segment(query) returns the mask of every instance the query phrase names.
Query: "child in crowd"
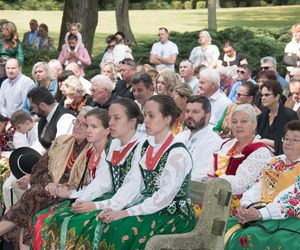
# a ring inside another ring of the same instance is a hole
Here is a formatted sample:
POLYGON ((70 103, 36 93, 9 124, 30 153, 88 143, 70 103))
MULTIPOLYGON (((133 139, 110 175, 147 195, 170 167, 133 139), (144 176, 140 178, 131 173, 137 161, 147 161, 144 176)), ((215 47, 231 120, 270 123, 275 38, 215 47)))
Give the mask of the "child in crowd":
POLYGON ((16 128, 16 132, 14 135, 13 139, 13 143, 15 148, 24 147, 32 147, 38 136, 37 133, 37 123, 34 123, 29 113, 22 109, 15 111, 12 115, 10 121, 12 125, 12 126, 16 128))
MULTIPOLYGON (((65 43, 67 46, 68 53, 69 52, 71 52, 70 46, 68 40, 69 35, 71 34, 77 36, 77 44, 74 50, 74 52, 77 52, 81 43, 82 43, 82 36, 80 32, 82 27, 81 23, 72 23, 68 25, 68 31, 65 36, 65 43)), ((65 65, 67 65, 69 64, 69 60, 66 60, 65 63, 65 65)), ((76 63, 79 65, 82 63, 79 61, 76 63)))

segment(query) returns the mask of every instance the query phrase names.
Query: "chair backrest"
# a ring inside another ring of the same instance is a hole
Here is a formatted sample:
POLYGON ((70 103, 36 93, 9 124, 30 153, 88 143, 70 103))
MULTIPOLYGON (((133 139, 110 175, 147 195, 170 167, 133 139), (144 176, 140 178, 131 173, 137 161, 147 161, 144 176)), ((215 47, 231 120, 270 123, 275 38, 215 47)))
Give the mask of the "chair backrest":
POLYGON ((196 226, 194 230, 188 233, 179 234, 159 235, 153 237, 148 241, 145 249, 149 250, 156 249, 206 249, 215 250, 224 248, 224 242, 223 238, 227 221, 229 214, 229 209, 232 195, 231 190, 231 186, 228 181, 218 178, 206 183, 201 183, 192 181, 190 187, 190 196, 193 203, 203 204, 200 216, 196 226))

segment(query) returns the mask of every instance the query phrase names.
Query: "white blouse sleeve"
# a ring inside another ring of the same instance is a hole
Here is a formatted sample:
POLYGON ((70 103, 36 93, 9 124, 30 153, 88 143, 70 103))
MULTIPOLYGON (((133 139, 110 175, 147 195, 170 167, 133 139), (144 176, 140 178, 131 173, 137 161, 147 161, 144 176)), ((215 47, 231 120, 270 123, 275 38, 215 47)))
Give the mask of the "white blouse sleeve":
POLYGON ((243 193, 243 195, 240 201, 241 206, 247 207, 248 206, 253 203, 258 202, 261 200, 262 187, 262 181, 260 180, 254 184, 250 189, 243 193))
POLYGON ((159 182, 159 189, 150 197, 144 200, 141 204, 128 208, 127 211, 130 216, 144 215, 156 213, 167 206, 171 203, 178 192, 187 174, 191 171, 192 165, 192 161, 189 153, 185 149, 181 148, 174 148, 169 154, 167 162, 165 167, 160 177, 159 182))
POLYGON ((134 154, 131 168, 128 173, 125 177, 122 185, 114 195, 111 199, 105 200, 99 202, 95 202, 97 210, 102 210, 106 208, 110 208, 115 211, 118 211, 131 204, 139 198, 141 197, 140 191, 143 189, 143 180, 140 169, 139 164, 140 157, 141 153, 141 149, 143 142, 141 142, 137 147, 134 154))
POLYGON ((99 197, 105 193, 110 191, 112 187, 112 183, 111 176, 109 169, 109 166, 105 159, 106 155, 104 151, 103 151, 101 155, 101 159, 98 167, 96 171, 96 175, 94 180, 87 186, 83 189, 79 191, 73 191, 69 197, 71 199, 76 198, 81 201, 91 201, 99 197))
POLYGON ((296 179, 294 184, 281 191, 274 199, 272 203, 270 203, 265 207, 259 210, 262 216, 263 220, 278 219, 282 219, 290 217, 294 217, 300 214, 300 175, 298 175, 296 179))
POLYGON ((271 158, 271 153, 267 148, 263 147, 256 150, 252 153, 241 163, 236 172, 236 175, 228 175, 224 174, 219 177, 225 179, 231 184, 233 195, 245 193, 244 192, 248 189, 254 184, 256 180, 259 176, 263 168, 266 167, 271 158))

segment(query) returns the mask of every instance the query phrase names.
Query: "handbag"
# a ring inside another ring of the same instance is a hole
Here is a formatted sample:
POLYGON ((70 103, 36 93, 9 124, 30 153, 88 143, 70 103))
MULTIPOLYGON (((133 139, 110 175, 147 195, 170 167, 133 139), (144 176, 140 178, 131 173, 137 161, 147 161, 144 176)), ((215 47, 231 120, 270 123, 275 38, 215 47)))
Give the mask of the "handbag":
POLYGON ((297 64, 298 58, 296 53, 285 52, 284 54, 284 58, 283 59, 286 65, 291 66, 297 66, 297 64))

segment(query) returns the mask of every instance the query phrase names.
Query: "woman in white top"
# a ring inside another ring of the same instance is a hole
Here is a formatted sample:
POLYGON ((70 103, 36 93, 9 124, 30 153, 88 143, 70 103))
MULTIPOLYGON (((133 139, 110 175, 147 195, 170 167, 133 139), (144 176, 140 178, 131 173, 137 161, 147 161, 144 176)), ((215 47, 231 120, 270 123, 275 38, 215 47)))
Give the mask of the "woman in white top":
POLYGON ((134 157, 134 164, 125 179, 123 185, 111 199, 99 202, 99 208, 104 209, 100 216, 102 218, 101 229, 98 230, 102 232, 101 240, 98 246, 99 248, 108 249, 112 247, 115 249, 143 249, 151 236, 161 234, 182 233, 191 231, 195 225, 194 215, 188 195, 188 188, 190 180, 190 175, 192 167, 192 160, 190 154, 184 145, 172 135, 171 128, 181 112, 180 111, 171 97, 164 95, 157 95, 151 97, 146 103, 144 109, 145 121, 145 125, 149 138, 140 143, 134 157), (107 226, 102 224, 107 222, 107 226))
MULTIPOLYGON (((85 188, 79 191, 69 191, 63 188, 60 189, 59 196, 77 200, 70 207, 64 208, 56 211, 43 221, 40 240, 35 234, 35 245, 41 246, 41 249, 49 249, 53 242, 55 243, 55 249, 66 249, 74 246, 74 250, 82 248, 88 249, 92 249, 94 234, 98 236, 98 231, 97 226, 98 222, 97 215, 99 212, 98 204, 100 200, 107 199, 113 196, 116 191, 120 188, 126 175, 132 166, 132 161, 135 149, 140 139, 140 135, 136 133, 137 125, 143 123, 143 117, 137 104, 132 100, 122 98, 115 101, 110 107, 108 112, 109 116, 109 128, 111 136, 114 138, 104 151, 102 150, 101 158, 96 171, 94 180, 85 188)), ((96 137, 98 124, 94 123, 89 125, 87 132, 94 130, 94 134, 90 133, 90 136, 96 137)))
POLYGON ((191 52, 189 59, 193 64, 194 68, 198 66, 199 65, 204 65, 211 68, 216 68, 220 54, 218 47, 216 45, 212 45, 211 42, 212 40, 210 34, 206 31, 201 31, 199 34, 199 39, 198 39, 200 46, 195 47, 191 52))
POLYGON ((283 147, 284 154, 274 157, 265 168, 253 187, 245 192, 241 201, 241 206, 235 218, 231 218, 228 223, 228 231, 225 238, 228 239, 225 249, 299 249, 299 216, 300 212, 299 208, 300 204, 300 120, 295 120, 287 123, 284 128, 283 147))

